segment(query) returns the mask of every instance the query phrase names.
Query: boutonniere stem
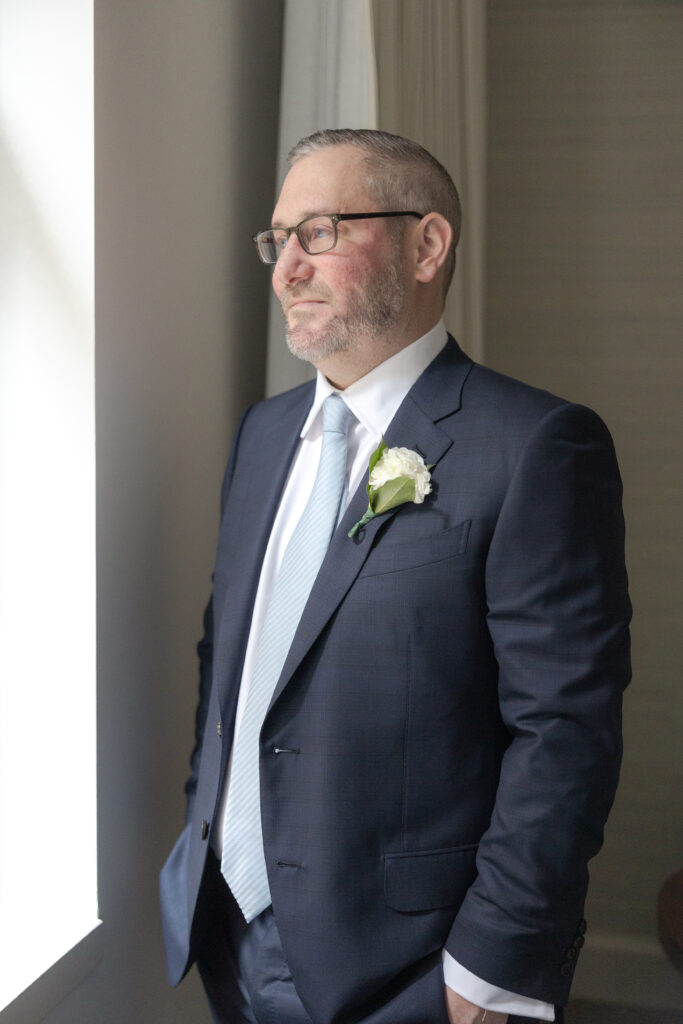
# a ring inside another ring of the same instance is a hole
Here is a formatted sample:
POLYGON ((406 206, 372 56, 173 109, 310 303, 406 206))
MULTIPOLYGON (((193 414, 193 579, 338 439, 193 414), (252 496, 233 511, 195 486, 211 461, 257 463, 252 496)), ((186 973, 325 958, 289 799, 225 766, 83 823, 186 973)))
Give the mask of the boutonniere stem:
POLYGON ((370 457, 368 471, 369 477, 366 489, 369 501, 368 507, 362 518, 349 530, 348 537, 352 539, 357 532, 375 517, 405 503, 421 504, 431 491, 430 474, 433 465, 426 465, 421 455, 409 449, 400 447, 388 448, 382 437, 380 444, 370 457))

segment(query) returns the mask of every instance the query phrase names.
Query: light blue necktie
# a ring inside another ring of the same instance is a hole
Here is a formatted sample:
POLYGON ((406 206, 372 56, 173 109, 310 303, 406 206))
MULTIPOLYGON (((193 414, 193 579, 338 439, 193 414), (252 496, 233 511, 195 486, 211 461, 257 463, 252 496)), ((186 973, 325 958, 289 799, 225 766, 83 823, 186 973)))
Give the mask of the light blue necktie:
POLYGON ((275 582, 256 653, 255 665, 233 754, 225 818, 221 870, 248 923, 271 904, 263 846, 260 809, 259 764, 259 734, 273 693, 305 605, 337 524, 346 475, 347 439, 350 411, 338 394, 331 394, 323 403, 323 435, 320 459, 311 495, 287 546, 275 582))

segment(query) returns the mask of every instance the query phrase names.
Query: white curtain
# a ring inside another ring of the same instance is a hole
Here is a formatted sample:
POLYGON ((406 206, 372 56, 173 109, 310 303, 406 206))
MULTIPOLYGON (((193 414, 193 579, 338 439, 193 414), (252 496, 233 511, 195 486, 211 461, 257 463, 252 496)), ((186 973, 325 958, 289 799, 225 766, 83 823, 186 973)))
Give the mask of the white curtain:
MULTIPOLYGON (((473 358, 483 359, 483 290, 485 215, 485 15, 485 0, 286 0, 279 147, 278 184, 284 178, 286 153, 298 139, 323 127, 377 127, 418 140, 447 167, 460 191, 464 213, 455 277, 446 306, 446 324, 473 358)), ((283 321, 277 301, 271 297, 266 393, 274 394, 312 377, 310 366, 293 358, 286 350, 283 321)))
MULTIPOLYGON (((377 128, 377 89, 371 0, 286 0, 285 9, 278 165, 278 191, 285 174, 286 153, 299 139, 319 129, 340 127, 377 128)), ((314 376, 310 365, 291 356, 286 349, 284 323, 277 300, 271 296, 266 389, 268 395, 280 392, 314 376)), ((264 227, 271 212, 267 210, 264 227)))
POLYGON ((463 207, 463 225, 455 275, 446 306, 446 324, 465 349, 477 360, 484 357, 483 288, 485 243, 486 69, 486 5, 484 0, 374 0, 374 19, 378 72, 378 127, 406 136, 422 144, 445 165, 459 189, 463 207))

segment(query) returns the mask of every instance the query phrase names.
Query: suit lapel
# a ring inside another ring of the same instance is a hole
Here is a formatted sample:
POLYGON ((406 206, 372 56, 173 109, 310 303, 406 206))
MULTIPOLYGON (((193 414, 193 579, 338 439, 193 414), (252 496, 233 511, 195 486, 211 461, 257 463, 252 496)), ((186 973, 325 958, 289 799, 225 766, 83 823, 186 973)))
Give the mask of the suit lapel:
MULTIPOLYGON (((236 704, 244 656, 262 564, 275 517, 302 428, 314 395, 314 387, 312 383, 292 391, 290 404, 278 410, 278 415, 262 425, 258 439, 258 449, 251 455, 253 470, 246 482, 247 489, 241 492, 234 519, 225 522, 222 528, 229 531, 233 539, 224 558, 230 569, 230 585, 216 630, 214 676, 217 681, 222 714, 228 720, 236 704)), ((221 564, 221 538, 216 568, 221 564)))
MULTIPOLYGON (((399 507, 375 518, 352 540, 347 536, 349 530, 361 517, 367 508, 366 479, 363 479, 334 535, 307 602, 272 698, 271 707, 277 700, 301 662, 342 600, 360 571, 372 548, 376 534, 383 524, 401 511, 399 507)), ((451 438, 434 422, 459 410, 462 387, 472 364, 450 337, 448 344, 424 372, 407 395, 387 430, 385 441, 389 447, 400 446, 416 450, 422 455, 426 463, 436 465, 451 445, 451 438)))

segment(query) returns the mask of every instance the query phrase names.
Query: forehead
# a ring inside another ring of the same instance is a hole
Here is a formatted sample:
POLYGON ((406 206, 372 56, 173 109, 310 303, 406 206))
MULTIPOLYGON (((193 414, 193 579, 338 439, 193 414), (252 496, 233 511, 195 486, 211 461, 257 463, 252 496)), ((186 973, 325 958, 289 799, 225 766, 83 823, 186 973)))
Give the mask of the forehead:
POLYGON ((273 215, 273 223, 285 226, 293 224, 313 213, 362 212, 370 209, 367 185, 367 172, 363 151, 353 146, 333 146, 314 152, 298 160, 290 170, 285 179, 273 215))

